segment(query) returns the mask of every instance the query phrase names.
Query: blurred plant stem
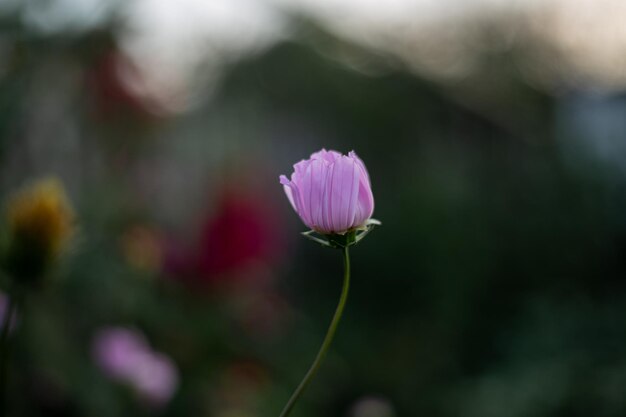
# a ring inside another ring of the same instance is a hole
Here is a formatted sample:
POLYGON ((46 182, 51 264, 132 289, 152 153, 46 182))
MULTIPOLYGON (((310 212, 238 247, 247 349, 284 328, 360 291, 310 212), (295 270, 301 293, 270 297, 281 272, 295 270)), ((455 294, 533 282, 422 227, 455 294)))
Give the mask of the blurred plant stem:
POLYGON ((288 417, 295 404, 317 372, 319 367, 325 356, 332 342, 344 310, 345 305, 348 297, 350 282, 350 262, 348 246, 342 247, 344 264, 344 275, 343 286, 339 302, 321 347, 314 361, 306 374, 282 411, 279 417, 288 417))
POLYGON ((5 417, 7 414, 7 397, 6 393, 7 389, 8 367, 9 357, 9 336, 11 325, 13 322, 13 317, 17 309, 18 301, 16 295, 12 290, 7 293, 7 304, 4 315, 0 337, 0 417, 5 417))

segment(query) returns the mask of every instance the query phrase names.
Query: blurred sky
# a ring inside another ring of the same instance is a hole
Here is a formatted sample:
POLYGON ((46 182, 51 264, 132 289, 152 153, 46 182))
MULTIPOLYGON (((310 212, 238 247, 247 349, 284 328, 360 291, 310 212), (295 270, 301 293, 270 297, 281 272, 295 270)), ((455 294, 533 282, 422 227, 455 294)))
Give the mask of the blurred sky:
POLYGON ((399 59, 420 75, 440 80, 461 79, 480 69, 475 55, 518 48, 527 51, 518 66, 531 84, 554 90, 566 86, 608 90, 623 89, 626 83, 626 2, 619 0, 391 0, 383 2, 371 0, 137 0, 126 2, 115 0, 53 0, 45 2, 33 2, 22 0, 2 0, 0 10, 22 5, 23 20, 45 33, 82 29, 99 25, 113 15, 122 23, 119 34, 123 47, 145 73, 149 87, 159 94, 166 94, 169 102, 184 106, 196 89, 188 83, 191 78, 202 80, 205 87, 218 80, 221 67, 242 55, 260 51, 281 39, 298 36, 289 21, 292 16, 306 17, 340 37, 399 59))
MULTIPOLYGON (((228 58, 243 51, 253 51, 291 33, 285 15, 300 14, 312 18, 336 34, 361 44, 390 52, 409 62, 417 71, 462 76, 471 69, 471 54, 477 49, 495 47, 477 42, 472 43, 471 23, 494 23, 499 34, 496 39, 496 48, 512 48, 516 42, 525 43, 540 42, 565 71, 553 68, 555 63, 535 62, 540 68, 533 73, 538 76, 554 78, 573 77, 575 83, 586 82, 603 87, 623 87, 626 82, 626 2, 619 0, 393 0, 386 1, 362 0, 188 0, 174 2, 163 0, 138 0, 130 7, 128 17, 131 30, 127 44, 130 51, 144 62, 154 59, 169 62, 176 75, 183 77, 203 56, 197 52, 207 52, 218 60, 228 58), (497 46, 498 37, 503 44, 497 46)), ((155 67, 151 61, 147 67, 155 67)))

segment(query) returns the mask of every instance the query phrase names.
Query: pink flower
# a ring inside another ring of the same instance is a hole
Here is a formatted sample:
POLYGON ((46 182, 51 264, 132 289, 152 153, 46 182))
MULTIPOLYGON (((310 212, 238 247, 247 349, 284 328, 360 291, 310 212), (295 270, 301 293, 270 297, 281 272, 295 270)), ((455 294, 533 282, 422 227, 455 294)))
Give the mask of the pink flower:
POLYGON ((137 363, 137 358, 143 355, 147 348, 147 342, 141 334, 133 330, 114 327, 116 328, 107 328, 100 330, 94 338, 93 347, 93 355, 98 365, 103 371, 108 376, 114 379, 126 379, 134 365, 137 363))
POLYGON ((178 385, 178 372, 173 362, 168 356, 155 352, 145 352, 143 355, 139 356, 133 370, 133 374, 129 376, 129 381, 133 386, 142 400, 149 405, 153 407, 159 407, 167 404, 172 397, 176 390, 178 385))
POLYGON ((134 330, 116 327, 100 330, 95 337, 93 343, 93 356, 98 365, 106 375, 112 379, 125 384, 133 388, 141 400, 151 407, 161 407, 168 403, 177 389, 178 383, 178 372, 174 363, 166 356, 151 349, 143 335, 134 330))
POLYGON ((294 165, 294 170, 289 181, 284 175, 280 175, 280 181, 291 204, 304 223, 314 231, 324 234, 343 234, 351 230, 364 227, 372 215, 374 207, 374 201, 368 174, 364 164, 354 151, 350 152, 347 156, 335 151, 322 150, 311 155, 310 159, 301 161, 294 165))

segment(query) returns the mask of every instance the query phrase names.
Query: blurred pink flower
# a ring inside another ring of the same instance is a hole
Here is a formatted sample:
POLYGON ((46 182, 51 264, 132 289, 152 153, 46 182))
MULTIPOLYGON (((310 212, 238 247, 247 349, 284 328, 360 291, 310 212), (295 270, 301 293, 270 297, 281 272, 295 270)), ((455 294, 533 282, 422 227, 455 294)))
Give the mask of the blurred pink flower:
POLYGON ((177 389, 178 383, 178 372, 174 363, 166 356, 151 349, 143 335, 134 330, 118 327, 113 327, 100 330, 93 339, 92 350, 95 362, 108 377, 119 382, 127 385, 134 389, 140 399, 148 405, 154 407, 159 407, 168 403, 177 389))
POLYGON ((93 352, 95 360, 100 367, 109 377, 119 379, 126 378, 135 364, 138 357, 144 354, 147 349, 147 342, 141 334, 133 330, 122 328, 106 328, 98 332, 93 341, 93 352))
POLYGON ((134 386, 143 400, 150 404, 159 406, 166 404, 170 400, 177 388, 178 384, 178 373, 174 364, 170 358, 162 354, 154 352, 150 352, 139 357, 137 363, 134 367, 135 371, 132 381, 134 386))
POLYGON ((368 174, 364 164, 354 151, 350 152, 347 156, 335 151, 322 150, 311 155, 310 159, 296 163, 290 180, 284 175, 280 175, 280 181, 292 206, 305 224, 311 229, 323 234, 342 234, 350 230, 363 227, 373 214, 374 206, 374 201, 368 174))

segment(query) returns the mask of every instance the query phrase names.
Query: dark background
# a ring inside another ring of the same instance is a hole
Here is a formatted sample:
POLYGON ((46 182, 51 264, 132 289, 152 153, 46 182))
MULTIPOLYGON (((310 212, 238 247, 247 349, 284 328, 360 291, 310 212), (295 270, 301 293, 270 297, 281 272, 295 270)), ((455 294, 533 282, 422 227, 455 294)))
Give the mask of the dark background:
POLYGON ((604 73, 593 66, 601 59, 586 55, 588 67, 577 65, 547 40, 530 31, 515 12, 451 22, 464 35, 463 56, 474 66, 460 75, 448 76, 452 64, 423 57, 427 51, 462 56, 444 32, 424 30, 426 39, 390 28, 387 49, 338 32, 315 14, 284 12, 290 31, 262 47, 225 58, 208 54, 186 80, 184 106, 164 93, 167 87, 150 85, 156 97, 142 90, 145 70, 124 47, 129 31, 121 14, 123 3, 110 3, 111 12, 95 23, 42 29, 27 18, 33 2, 14 2, 0 11, 0 192, 6 198, 26 181, 49 175, 61 177, 77 212, 78 229, 71 248, 47 284, 28 298, 16 328, 9 387, 12 416, 277 416, 318 349, 340 292, 341 257, 298 236, 305 229, 291 209, 278 182, 279 174, 290 174, 292 164, 323 147, 346 152, 355 149, 369 169, 376 202, 375 217, 384 224, 353 250, 353 288, 335 343, 319 375, 293 412, 294 417, 489 416, 623 416, 626 412, 626 176, 626 96, 623 91, 623 57, 604 73), (179 377, 174 396, 158 408, 142 403, 133 387, 108 378, 92 358, 94 334, 114 325, 144 333, 151 347, 174 361, 179 377), (500 44, 512 22, 522 27, 505 47, 500 44))

